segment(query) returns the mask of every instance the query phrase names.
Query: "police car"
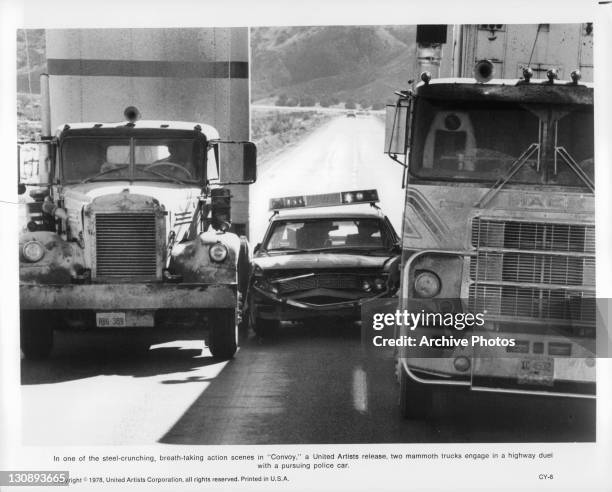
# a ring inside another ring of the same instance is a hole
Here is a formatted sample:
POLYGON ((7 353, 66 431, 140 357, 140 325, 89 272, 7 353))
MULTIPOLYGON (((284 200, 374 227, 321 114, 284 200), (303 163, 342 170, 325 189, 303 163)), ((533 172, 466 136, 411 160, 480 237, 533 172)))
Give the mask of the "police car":
POLYGON ((255 247, 251 282, 248 295, 249 321, 256 334, 264 336, 277 330, 281 321, 294 321, 329 317, 356 320, 360 318, 360 307, 363 300, 393 295, 399 286, 399 239, 392 225, 376 204, 379 200, 377 190, 360 190, 325 194, 277 198, 270 201, 270 208, 273 214, 262 242, 255 247))

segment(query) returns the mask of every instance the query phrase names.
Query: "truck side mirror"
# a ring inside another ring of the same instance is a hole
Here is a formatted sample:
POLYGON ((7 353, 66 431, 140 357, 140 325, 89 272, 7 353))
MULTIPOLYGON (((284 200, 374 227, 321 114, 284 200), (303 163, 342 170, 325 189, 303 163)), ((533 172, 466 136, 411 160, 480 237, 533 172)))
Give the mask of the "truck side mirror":
POLYGON ((215 154, 218 156, 219 184, 223 185, 236 184, 250 184, 256 181, 256 158, 257 150, 255 144, 250 142, 216 141, 218 152, 215 154))
POLYGON ((17 142, 18 194, 24 194, 26 185, 45 187, 50 186, 51 176, 52 162, 54 158, 56 149, 56 140, 43 141, 39 140, 17 142))
POLYGON ((406 155, 409 143, 410 121, 410 113, 412 98, 400 98, 396 105, 386 105, 386 112, 385 145, 384 152, 390 155, 406 155))

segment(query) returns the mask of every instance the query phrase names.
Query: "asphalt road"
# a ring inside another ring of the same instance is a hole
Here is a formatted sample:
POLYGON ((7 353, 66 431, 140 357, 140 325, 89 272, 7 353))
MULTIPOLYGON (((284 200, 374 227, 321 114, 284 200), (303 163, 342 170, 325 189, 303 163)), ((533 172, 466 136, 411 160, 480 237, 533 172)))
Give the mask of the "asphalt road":
POLYGON ((405 443, 416 442, 537 442, 592 441, 595 437, 595 409, 593 401, 518 397, 467 392, 435 394, 434 410, 427 421, 404 421, 399 415, 396 402, 397 390, 391 353, 368 356, 362 351, 358 326, 336 326, 322 323, 317 330, 300 325, 284 325, 281 333, 271 340, 247 339, 234 359, 228 362, 216 362, 201 342, 184 339, 152 346, 144 355, 117 348, 121 341, 113 334, 57 334, 57 345, 51 358, 43 362, 22 362, 22 382, 24 443, 41 445, 151 444, 157 442, 172 444, 405 443))
MULTIPOLYGON (((235 358, 227 363, 214 360, 201 341, 189 339, 200 334, 177 329, 170 342, 154 345, 144 353, 121 347, 128 339, 113 333, 56 333, 56 346, 50 359, 40 362, 22 361, 23 434, 25 444, 46 445, 149 444, 158 442, 172 444, 391 443, 430 442, 528 442, 591 441, 595 439, 595 402, 468 393, 440 393, 435 396, 434 410, 427 421, 403 421, 397 410, 397 389, 391 353, 383 353, 371 358, 362 351, 358 327, 321 322, 316 330, 300 325, 285 325, 278 336, 270 341, 247 337, 235 358)), ((267 203, 270 197, 377 187, 382 207, 399 231, 402 207, 401 168, 382 154, 383 124, 377 117, 336 118, 284 152, 264 164, 252 192, 253 244, 261 238, 268 221, 267 203)))

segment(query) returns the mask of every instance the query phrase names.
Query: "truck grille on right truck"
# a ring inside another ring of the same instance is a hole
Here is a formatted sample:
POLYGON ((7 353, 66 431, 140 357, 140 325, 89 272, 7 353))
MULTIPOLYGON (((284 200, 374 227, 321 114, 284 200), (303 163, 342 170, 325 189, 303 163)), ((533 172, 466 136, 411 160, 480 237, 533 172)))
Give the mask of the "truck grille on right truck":
POLYGON ((591 225, 514 221, 474 218, 472 230, 472 244, 478 253, 470 262, 470 283, 469 294, 470 308, 475 312, 486 312, 489 316, 530 321, 544 320, 579 326, 593 326, 595 321, 595 227, 591 225))

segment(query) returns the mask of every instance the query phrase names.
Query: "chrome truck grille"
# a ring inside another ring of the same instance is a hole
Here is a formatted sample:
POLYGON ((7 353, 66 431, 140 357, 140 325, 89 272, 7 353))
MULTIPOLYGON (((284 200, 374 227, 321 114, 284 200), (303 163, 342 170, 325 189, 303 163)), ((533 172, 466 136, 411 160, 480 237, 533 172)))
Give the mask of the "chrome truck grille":
POLYGON ((595 321, 595 228, 591 225, 583 225, 477 219, 473 220, 472 243, 478 255, 470 261, 470 283, 469 294, 470 308, 475 312, 486 312, 487 316, 500 319, 553 322, 565 325, 593 325, 595 321))
POLYGON ((95 218, 96 240, 96 277, 130 280, 136 278, 143 280, 157 278, 156 217, 151 213, 96 213, 95 218))

